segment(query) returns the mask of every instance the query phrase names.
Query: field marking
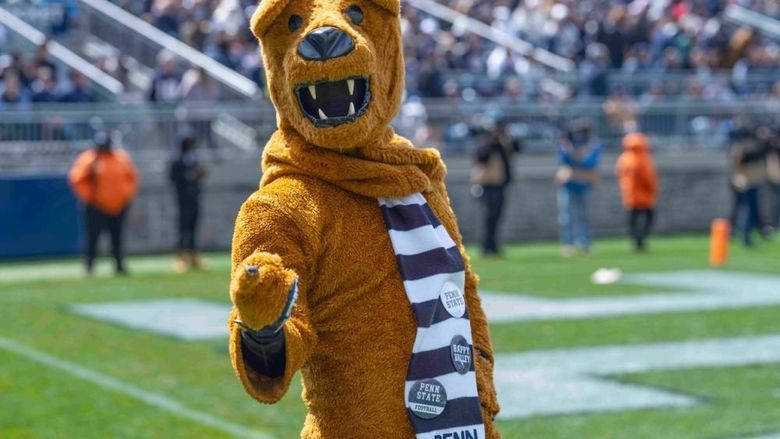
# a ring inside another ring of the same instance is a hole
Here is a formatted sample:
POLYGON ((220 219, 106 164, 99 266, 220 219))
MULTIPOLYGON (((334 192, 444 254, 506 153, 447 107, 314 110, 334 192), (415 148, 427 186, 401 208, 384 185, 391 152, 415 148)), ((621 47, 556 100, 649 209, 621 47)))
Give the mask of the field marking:
POLYGON ((622 383, 609 379, 613 375, 692 369, 780 363, 780 336, 757 336, 741 338, 700 340, 640 345, 534 351, 516 354, 501 354, 496 357, 495 381, 502 406, 501 418, 506 419, 540 416, 672 407, 690 407, 699 403, 695 398, 645 386, 622 383))
POLYGON ((533 296, 486 293, 481 294, 483 306, 490 322, 495 323, 574 319, 590 319, 617 316, 731 309, 765 306, 780 305, 780 276, 702 270, 633 275, 628 277, 625 282, 671 289, 669 293, 636 295, 620 297, 594 297, 570 299, 547 299, 533 296))
MULTIPOLYGON (((23 283, 41 281, 64 280, 76 280, 85 278, 83 262, 70 259, 64 261, 23 264, 0 264, 0 285, 23 283)), ((173 257, 159 256, 152 257, 129 257, 128 266, 131 274, 171 274, 175 273, 173 257)), ((97 264, 95 270, 95 277, 112 277, 114 272, 112 263, 106 259, 100 259, 97 264)), ((229 273, 230 267, 230 262, 229 258, 206 256, 212 270, 224 270, 229 273)))
POLYGON ((64 372, 72 376, 147 404, 198 424, 215 429, 239 438, 268 439, 275 439, 273 437, 224 420, 209 414, 188 408, 180 403, 163 395, 143 390, 137 387, 71 362, 55 357, 12 340, 0 337, 0 348, 28 359, 44 366, 64 372))
POLYGON ((162 299, 158 300, 127 301, 100 303, 90 303, 73 305, 68 308, 76 314, 111 323, 118 324, 136 330, 140 330, 159 334, 187 341, 193 341, 217 338, 226 338, 228 334, 227 327, 227 322, 230 310, 228 305, 197 299, 162 299))
MULTIPOLYGON (((592 297, 572 299, 547 299, 530 296, 488 293, 481 294, 483 306, 490 322, 495 323, 574 319, 589 319, 617 316, 715 310, 780 305, 780 276, 703 270, 631 275, 626 282, 668 289, 669 293, 636 295, 620 297, 592 297)), ((190 341, 223 338, 227 335, 226 320, 230 310, 230 305, 194 299, 167 299, 159 300, 92 303, 74 305, 70 309, 77 314, 138 330, 142 330, 190 341)))

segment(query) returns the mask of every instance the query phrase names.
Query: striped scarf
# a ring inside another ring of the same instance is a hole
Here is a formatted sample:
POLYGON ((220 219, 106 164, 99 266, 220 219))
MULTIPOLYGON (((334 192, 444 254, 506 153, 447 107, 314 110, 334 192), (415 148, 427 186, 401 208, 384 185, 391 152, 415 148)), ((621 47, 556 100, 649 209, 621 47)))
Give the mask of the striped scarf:
POLYGON ((407 411, 417 439, 484 439, 485 435, 477 389, 473 353, 471 328, 465 300, 465 266, 457 245, 437 218, 420 193, 401 199, 379 199, 407 296, 414 310, 418 329, 408 370, 405 393, 407 411))

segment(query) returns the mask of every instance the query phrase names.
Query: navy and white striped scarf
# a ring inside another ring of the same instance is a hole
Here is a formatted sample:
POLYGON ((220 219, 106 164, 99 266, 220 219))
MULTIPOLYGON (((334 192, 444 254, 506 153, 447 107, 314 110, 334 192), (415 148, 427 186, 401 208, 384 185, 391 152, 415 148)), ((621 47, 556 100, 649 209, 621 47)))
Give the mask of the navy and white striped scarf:
POLYGON ((485 433, 477 389, 471 328, 465 300, 465 266, 457 245, 437 218, 420 193, 401 199, 383 199, 379 200, 408 298, 414 310, 418 328, 405 386, 406 408, 417 439, 467 438, 484 439, 485 433))

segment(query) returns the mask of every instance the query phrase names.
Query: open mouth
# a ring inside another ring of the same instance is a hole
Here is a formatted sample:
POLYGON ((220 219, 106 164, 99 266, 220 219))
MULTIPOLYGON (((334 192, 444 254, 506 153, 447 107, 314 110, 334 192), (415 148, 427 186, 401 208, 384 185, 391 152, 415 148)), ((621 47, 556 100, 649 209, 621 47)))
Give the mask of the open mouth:
POLYGON ((367 110, 370 100, 369 79, 360 77, 356 77, 339 81, 331 82, 322 81, 314 83, 297 85, 296 92, 299 103, 305 115, 319 128, 332 127, 352 122, 364 115, 367 110))

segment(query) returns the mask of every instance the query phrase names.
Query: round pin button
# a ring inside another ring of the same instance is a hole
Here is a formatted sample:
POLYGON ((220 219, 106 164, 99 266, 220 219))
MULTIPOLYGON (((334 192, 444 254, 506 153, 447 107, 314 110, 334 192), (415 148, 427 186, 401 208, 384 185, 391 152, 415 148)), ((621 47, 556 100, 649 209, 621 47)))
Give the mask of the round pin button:
POLYGON ((459 374, 464 375, 470 371, 472 363, 472 348, 464 337, 457 334, 451 341, 451 359, 454 367, 459 374))
POLYGON ((462 291, 455 283, 449 281, 444 284, 440 293, 440 299, 445 308, 450 315, 457 318, 461 318, 465 314, 466 306, 465 298, 462 291))
POLYGON ((416 382, 412 386, 408 395, 409 409, 418 417, 426 420, 435 418, 443 412, 447 403, 447 395, 444 386, 438 381, 434 379, 429 379, 416 382))

